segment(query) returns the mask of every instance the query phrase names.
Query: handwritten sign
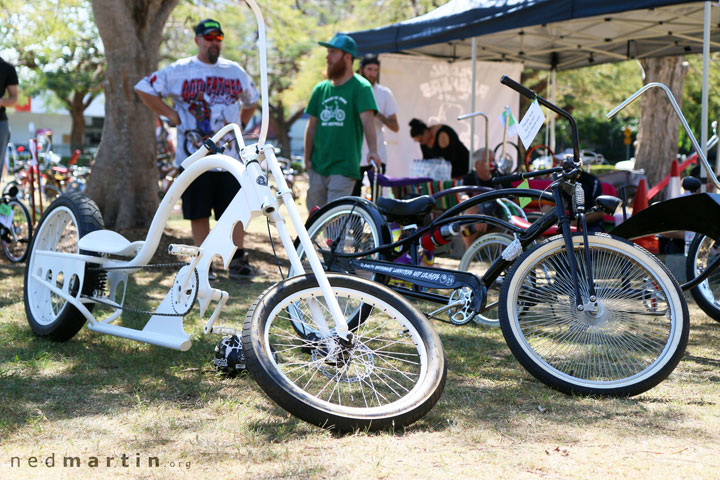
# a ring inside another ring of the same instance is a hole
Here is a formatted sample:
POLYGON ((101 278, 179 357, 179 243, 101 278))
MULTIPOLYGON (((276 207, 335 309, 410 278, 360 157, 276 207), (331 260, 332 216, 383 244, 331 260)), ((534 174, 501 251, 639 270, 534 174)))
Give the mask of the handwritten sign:
POLYGON ((542 126, 545 119, 537 100, 534 100, 525 115, 521 120, 518 125, 517 131, 526 149, 530 148, 532 142, 542 126))

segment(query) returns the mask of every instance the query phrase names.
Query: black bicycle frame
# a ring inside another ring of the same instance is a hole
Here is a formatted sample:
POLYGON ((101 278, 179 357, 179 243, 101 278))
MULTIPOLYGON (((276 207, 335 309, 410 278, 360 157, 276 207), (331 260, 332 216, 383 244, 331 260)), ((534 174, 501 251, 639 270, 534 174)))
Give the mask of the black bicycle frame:
MULTIPOLYGON (((405 295, 445 304, 449 297, 428 292, 422 292, 419 287, 453 290, 464 287, 471 288, 474 294, 472 308, 481 311, 485 304, 487 290, 516 258, 505 257, 510 247, 506 248, 501 256, 496 259, 480 279, 474 274, 433 267, 427 267, 415 264, 410 265, 362 258, 377 253, 383 253, 392 258, 394 249, 401 246, 401 253, 412 249, 413 262, 417 263, 417 244, 420 237, 446 224, 455 222, 470 223, 484 222, 512 231, 523 250, 538 238, 553 225, 557 223, 565 244, 567 258, 574 289, 576 309, 583 310, 584 303, 580 291, 578 267, 574 252, 571 227, 571 217, 565 213, 565 202, 562 195, 563 189, 572 189, 568 193, 573 194, 581 163, 579 157, 579 138, 575 121, 570 114, 544 99, 525 87, 503 76, 501 82, 568 119, 571 125, 573 145, 573 159, 563 160, 563 166, 536 172, 531 172, 503 177, 496 180, 505 181, 562 172, 562 178, 572 180, 564 183, 560 178, 551 184, 552 195, 542 191, 526 189, 501 189, 477 195, 447 210, 426 227, 396 242, 365 251, 352 254, 320 250, 329 269, 338 268, 346 272, 365 271, 410 282, 414 288, 391 287, 396 291, 405 295), (532 197, 552 201, 555 205, 553 209, 534 222, 526 231, 504 221, 487 215, 459 215, 464 211, 478 204, 506 197, 532 197)), ((586 250, 586 262, 589 266, 588 240, 584 215, 581 210, 580 218, 586 250)), ((589 301, 594 301, 594 283, 592 270, 588 268, 589 301)))

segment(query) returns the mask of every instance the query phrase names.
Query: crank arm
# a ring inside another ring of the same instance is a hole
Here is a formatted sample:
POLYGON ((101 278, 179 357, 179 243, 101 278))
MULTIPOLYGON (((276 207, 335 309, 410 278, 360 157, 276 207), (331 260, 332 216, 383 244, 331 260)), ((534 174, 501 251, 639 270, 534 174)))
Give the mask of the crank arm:
POLYGON ((439 308, 436 310, 428 313, 427 316, 432 318, 433 317, 438 314, 442 313, 452 308, 462 305, 466 303, 465 301, 458 301, 451 304, 449 304, 439 308))

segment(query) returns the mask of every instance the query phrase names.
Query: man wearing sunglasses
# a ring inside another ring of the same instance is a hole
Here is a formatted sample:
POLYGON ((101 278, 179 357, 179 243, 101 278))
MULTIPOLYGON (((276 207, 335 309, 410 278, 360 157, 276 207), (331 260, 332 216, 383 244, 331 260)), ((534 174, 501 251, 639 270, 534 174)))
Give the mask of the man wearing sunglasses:
MULTIPOLYGON (((135 89, 143 102, 157 115, 167 117, 178 128, 178 146, 175 161, 177 167, 190 154, 183 149, 185 133, 191 130, 195 132, 200 131, 207 136, 217 131, 227 123, 239 123, 244 127, 250 121, 259 98, 259 93, 251 78, 240 65, 220 56, 224 35, 220 23, 212 19, 205 19, 195 27, 195 42, 198 48, 198 55, 182 59, 146 77, 135 85, 135 89), (173 108, 164 102, 164 96, 173 99, 173 108)), ((209 218, 213 210, 216 220, 220 217, 235 195, 240 187, 233 175, 224 171, 213 171, 205 173, 195 180, 182 195, 183 218, 190 220, 194 244, 199 247, 209 233, 209 218)), ((229 266, 229 277, 235 279, 246 279, 264 274, 249 264, 247 254, 243 247, 244 234, 242 224, 238 223, 233 234, 233 239, 238 249, 229 266)), ((239 159, 237 144, 233 142, 226 147, 225 153, 239 159)), ((211 268, 210 279, 217 278, 211 268)))

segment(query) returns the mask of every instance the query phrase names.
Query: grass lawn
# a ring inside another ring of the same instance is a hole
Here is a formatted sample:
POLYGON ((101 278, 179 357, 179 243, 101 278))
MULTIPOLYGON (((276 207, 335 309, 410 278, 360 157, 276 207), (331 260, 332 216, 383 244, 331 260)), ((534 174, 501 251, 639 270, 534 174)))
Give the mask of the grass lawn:
MULTIPOLYGON (((690 300, 692 326, 687 354, 673 374, 662 384, 642 395, 628 399, 574 398, 553 391, 536 381, 513 359, 499 330, 469 325, 458 327, 436 322, 448 357, 448 382, 442 398, 429 415, 403 431, 339 435, 302 423, 272 403, 246 374, 232 379, 216 373, 210 362, 218 337, 204 337, 197 309, 186 318, 185 327, 195 340, 189 352, 178 352, 83 330, 67 343, 54 343, 34 337, 26 322, 22 295, 23 267, 0 260, 0 268, 0 479, 41 478, 129 478, 136 479, 219 478, 286 479, 471 478, 720 478, 720 325, 705 316, 690 300), (64 466, 67 457, 76 457, 81 466, 64 466)), ((272 274, 264 279, 238 284, 221 274, 217 284, 232 296, 218 325, 240 326, 248 305, 268 286, 280 279, 267 241, 262 235, 265 225, 258 221, 247 236, 254 260, 272 274)), ((152 309, 171 285, 173 274, 167 270, 135 274, 129 286, 131 306, 152 309)), ((190 242, 186 223, 175 219, 166 231, 170 237, 190 242)), ((127 312, 120 321, 123 325, 140 328, 145 317, 127 312)))

